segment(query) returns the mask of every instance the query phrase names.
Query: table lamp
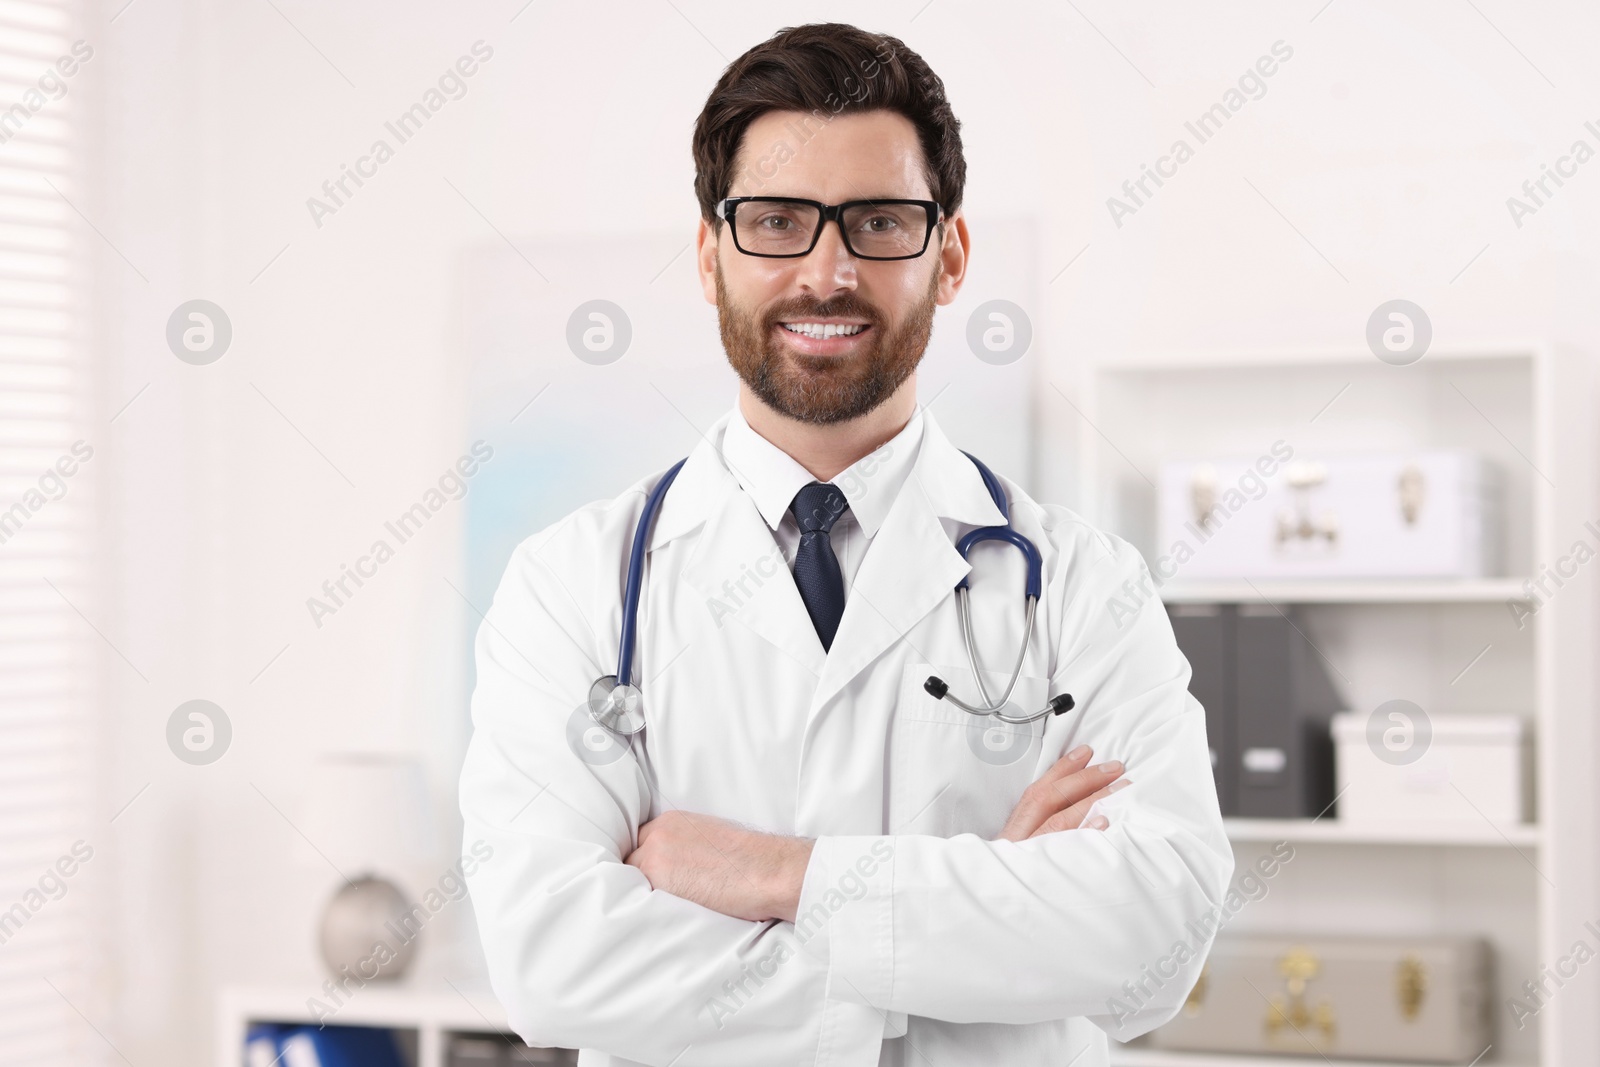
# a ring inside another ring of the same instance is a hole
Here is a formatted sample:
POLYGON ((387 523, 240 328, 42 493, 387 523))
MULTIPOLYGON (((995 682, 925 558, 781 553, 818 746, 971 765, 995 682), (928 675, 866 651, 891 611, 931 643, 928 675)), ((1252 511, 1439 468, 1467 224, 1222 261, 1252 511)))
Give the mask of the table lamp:
POLYGON ((306 847, 299 850, 302 862, 325 867, 331 863, 341 874, 341 883, 321 912, 318 935, 320 955, 334 977, 352 973, 363 980, 399 979, 411 963, 427 909, 414 910, 399 874, 434 855, 434 827, 423 770, 416 758, 396 754, 346 752, 324 754, 313 764, 299 822, 306 847))

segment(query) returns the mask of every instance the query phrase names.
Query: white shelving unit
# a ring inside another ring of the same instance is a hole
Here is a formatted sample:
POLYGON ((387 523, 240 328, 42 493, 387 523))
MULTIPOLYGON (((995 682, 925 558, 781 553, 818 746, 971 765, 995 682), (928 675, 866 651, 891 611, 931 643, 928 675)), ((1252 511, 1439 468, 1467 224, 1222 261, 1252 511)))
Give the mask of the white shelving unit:
POLYGON ((1327 843, 1361 845, 1447 845, 1522 848, 1538 848, 1543 842, 1540 827, 1528 823, 1506 826, 1463 824, 1392 823, 1374 824, 1353 824, 1329 817, 1314 820, 1227 818, 1225 824, 1230 840, 1236 843, 1253 842, 1327 843))
MULTIPOLYGON (((451 1034, 503 1036, 514 1047, 525 1048, 520 1038, 511 1032, 500 1003, 488 992, 459 988, 446 983, 423 983, 406 980, 391 984, 372 982, 349 991, 333 1013, 322 1019, 309 1001, 314 998, 331 1005, 335 1002, 316 985, 226 987, 219 993, 215 1056, 216 1067, 240 1067, 244 1040, 249 1027, 257 1023, 378 1027, 394 1030, 411 1067, 445 1067, 446 1045, 451 1034)), ((574 1053, 568 1053, 568 1062, 576 1062, 574 1053)))
MULTIPOLYGON (((1309 1067, 1314 1064, 1324 1067, 1329 1063, 1341 1064, 1347 1061, 1328 1061, 1315 1057, 1289 1057, 1242 1055, 1183 1054, 1144 1049, 1125 1049, 1120 1054, 1114 1053, 1113 1061, 1123 1067, 1309 1067)), ((1415 1062, 1402 1063, 1389 1061, 1348 1061, 1352 1067, 1418 1067, 1415 1062)))
POLYGON ((1468 581, 1353 581, 1332 585, 1326 582, 1270 580, 1259 581, 1173 582, 1162 588, 1162 600, 1167 603, 1212 603, 1265 601, 1280 604, 1395 604, 1528 602, 1524 578, 1500 578, 1468 581))
MULTIPOLYGON (((1384 364, 1366 350, 1150 355, 1084 365, 1074 386, 1082 509, 1088 519, 1127 538, 1152 561, 1169 546, 1156 545, 1156 485, 1162 460, 1261 455, 1280 439, 1293 445, 1295 457, 1433 447, 1471 448, 1488 456, 1504 477, 1505 555, 1500 576, 1470 581, 1187 581, 1180 570, 1160 591, 1165 603, 1263 603, 1296 608, 1301 627, 1337 668, 1347 707, 1365 713, 1389 698, 1406 698, 1438 714, 1523 714, 1533 733, 1534 809, 1520 825, 1350 825, 1330 816, 1315 820, 1228 819, 1240 871, 1281 840, 1295 845, 1295 858, 1231 922, 1227 930, 1292 934, 1460 934, 1487 937, 1495 955, 1494 1043, 1479 1064, 1582 1067, 1600 1062, 1600 1014, 1581 988, 1556 995, 1519 1031, 1506 1003, 1572 947, 1600 908, 1596 706, 1593 642, 1597 617, 1592 578, 1546 596, 1527 584, 1582 539, 1600 549, 1584 524, 1597 515, 1594 390, 1586 359, 1521 341, 1467 350, 1434 350, 1408 368, 1384 364)), ((1113 1062, 1128 1067, 1277 1067, 1326 1060, 1161 1052, 1136 1045, 1112 1047, 1113 1062)))

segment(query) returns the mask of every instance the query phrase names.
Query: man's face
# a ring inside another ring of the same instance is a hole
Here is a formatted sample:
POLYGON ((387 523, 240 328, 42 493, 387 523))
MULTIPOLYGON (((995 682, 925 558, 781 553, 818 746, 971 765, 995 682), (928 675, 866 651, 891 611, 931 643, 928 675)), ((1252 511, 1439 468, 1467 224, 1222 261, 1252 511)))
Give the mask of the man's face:
MULTIPOLYGON (((862 416, 886 400, 915 370, 930 339, 935 305, 953 301, 964 272, 964 242, 947 219, 944 244, 937 226, 922 257, 893 261, 860 260, 848 253, 836 223, 827 222, 814 249, 805 257, 778 259, 747 256, 736 248, 727 222, 715 236, 702 224, 700 259, 702 280, 718 308, 720 334, 731 365, 759 400, 780 413, 803 422, 829 424, 862 416), (791 329, 796 323, 864 326, 858 333, 813 339, 791 329)), ((834 117, 830 123, 798 112, 769 112, 747 129, 728 196, 799 196, 828 203, 876 198, 933 199, 922 172, 923 157, 914 125, 896 112, 876 111, 834 117)))

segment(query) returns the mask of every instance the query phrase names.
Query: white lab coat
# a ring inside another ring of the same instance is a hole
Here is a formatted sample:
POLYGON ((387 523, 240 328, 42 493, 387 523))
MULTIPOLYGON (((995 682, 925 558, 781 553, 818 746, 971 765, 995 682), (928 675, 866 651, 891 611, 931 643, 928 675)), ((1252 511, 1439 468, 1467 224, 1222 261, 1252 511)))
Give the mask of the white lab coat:
POLYGON ((966 530, 1002 521, 976 470, 924 410, 925 434, 912 470, 860 565, 831 652, 824 652, 768 526, 716 453, 726 415, 695 449, 667 494, 649 543, 635 661, 647 711, 644 751, 660 792, 654 798, 633 751, 598 758, 583 708, 593 680, 616 671, 625 562, 652 475, 614 499, 590 504, 527 539, 516 549, 477 637, 472 736, 459 786, 466 846, 482 839, 494 851, 468 878, 492 983, 514 1030, 532 1045, 581 1048, 584 1067, 921 1064, 1096 1067, 1107 1062, 1108 1037, 1125 1042, 1175 1015, 1197 978, 1234 865, 1211 778, 1202 709, 1186 691, 1190 673, 1136 551, 1060 506, 1037 504, 1002 475, 1014 523, 1043 553, 1044 590, 1014 703, 1031 711, 1065 690, 1078 706, 1007 739, 921 687, 935 673, 970 702, 977 695, 961 637, 952 588, 970 569, 974 626, 991 692, 1003 686, 1023 634, 1023 556, 997 543, 977 546, 970 568, 953 545, 966 530), (623 862, 643 821, 674 808, 722 816, 764 831, 816 838, 796 924, 737 920, 651 887, 641 871, 623 862), (1096 805, 1111 824, 1015 841, 993 840, 1024 789, 1064 752, 1087 741, 1098 760, 1123 759, 1132 785, 1096 805))

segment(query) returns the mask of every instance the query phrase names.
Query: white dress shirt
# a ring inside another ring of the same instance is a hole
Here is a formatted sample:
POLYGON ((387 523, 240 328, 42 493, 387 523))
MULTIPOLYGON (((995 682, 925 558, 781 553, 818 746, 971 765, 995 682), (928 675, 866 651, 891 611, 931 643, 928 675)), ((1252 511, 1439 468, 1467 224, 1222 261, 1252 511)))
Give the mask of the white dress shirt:
MULTIPOLYGON (((911 469, 922 439, 923 409, 920 403, 903 429, 890 440, 839 473, 829 482, 845 494, 849 509, 831 527, 830 542, 840 566, 847 599, 860 563, 911 469)), ((790 507, 798 491, 817 479, 792 457, 749 426, 736 402, 723 436, 721 454, 730 471, 755 504, 776 539, 792 575, 801 531, 790 507)))

